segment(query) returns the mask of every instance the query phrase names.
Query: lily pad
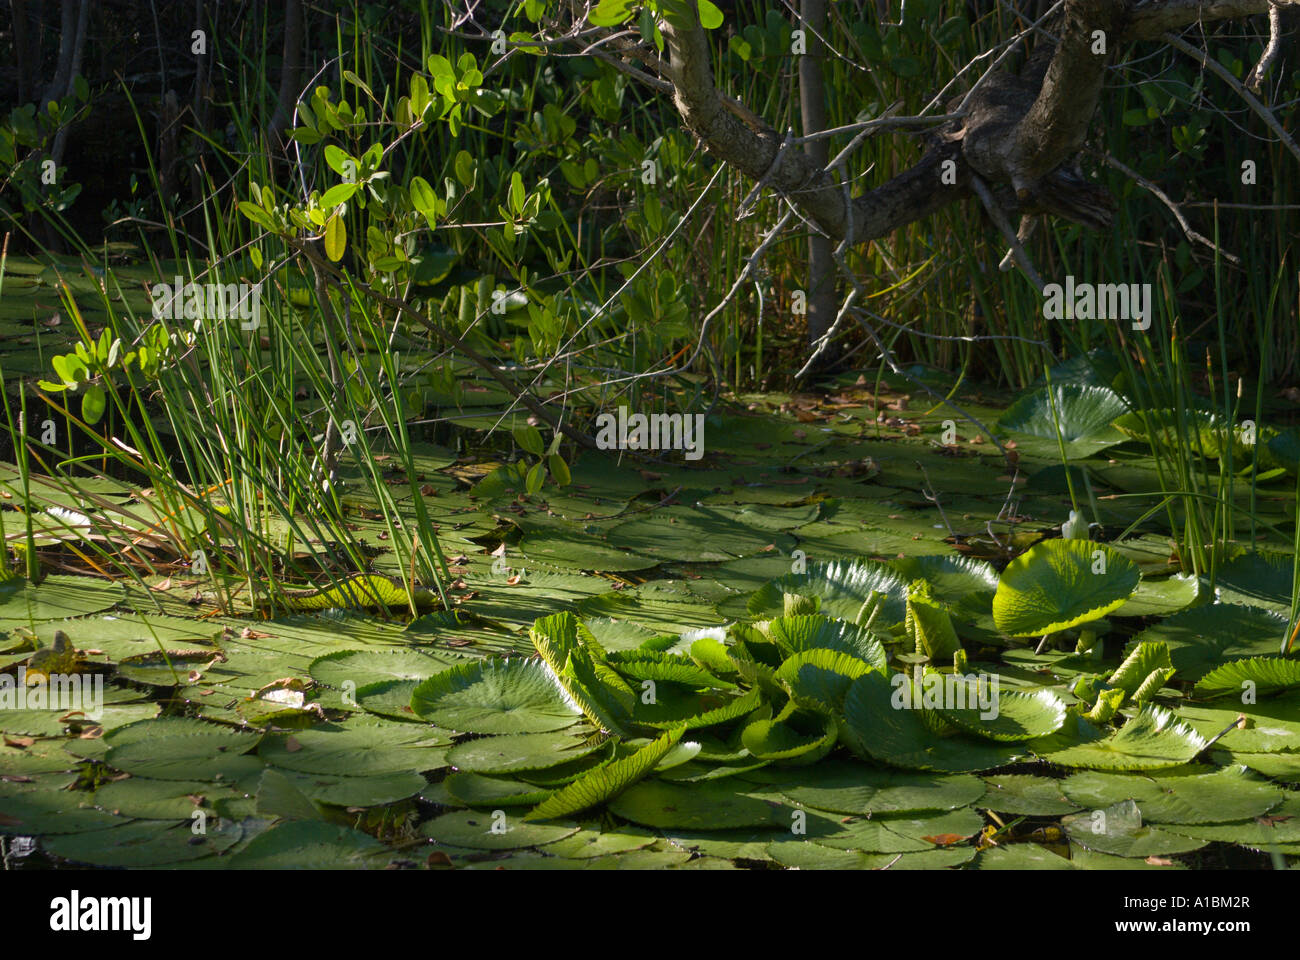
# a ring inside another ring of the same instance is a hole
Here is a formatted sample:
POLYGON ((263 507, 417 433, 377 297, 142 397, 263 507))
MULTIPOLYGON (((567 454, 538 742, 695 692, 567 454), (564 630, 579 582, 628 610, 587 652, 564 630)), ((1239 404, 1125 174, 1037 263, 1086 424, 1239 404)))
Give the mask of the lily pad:
POLYGON ((1011 562, 1003 572, 992 605, 994 621, 998 629, 1015 638, 1052 633, 1102 618, 1122 606, 1134 593, 1140 580, 1140 571, 1135 563, 1108 547, 1088 541, 1056 539, 1042 542, 1011 562))
POLYGON ((581 718, 581 712, 566 695, 544 663, 530 660, 510 659, 505 661, 489 660, 470 663, 441 672, 422 682, 413 692, 411 705, 416 714, 443 727, 460 731, 493 734, 544 732, 571 726, 581 718))

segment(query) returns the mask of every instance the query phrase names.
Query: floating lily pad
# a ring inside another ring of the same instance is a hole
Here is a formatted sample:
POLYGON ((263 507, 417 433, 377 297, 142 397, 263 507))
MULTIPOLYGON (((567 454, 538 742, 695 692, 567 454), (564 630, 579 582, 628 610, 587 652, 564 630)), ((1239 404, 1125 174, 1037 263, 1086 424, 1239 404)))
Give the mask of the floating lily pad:
POLYGON ((546 770, 587 756, 599 747, 599 743, 589 742, 563 732, 515 734, 469 740, 456 745, 447 753, 447 762, 458 769, 489 775, 498 775, 526 771, 546 770))
POLYGON ((112 744, 104 759, 110 766, 136 776, 172 780, 236 781, 254 773, 262 767, 262 760, 247 753, 258 744, 260 737, 233 728, 186 718, 165 718, 142 721, 122 727, 105 737, 112 744))
POLYGON ((1124 654, 1143 641, 1162 641, 1167 644, 1170 660, 1181 680, 1198 681, 1211 670, 1225 662, 1278 653, 1287 625, 1286 617, 1276 612, 1238 604, 1214 604, 1194 608, 1173 615, 1136 635, 1124 654))
POLYGON ((1066 798, 1061 789, 1061 781, 1046 777, 1017 774, 1009 774, 984 778, 988 788, 978 806, 1002 813, 1033 816, 1056 816, 1074 812, 1079 809, 1079 805, 1066 798))
POLYGON ((207 857, 228 849, 242 837, 240 825, 219 821, 205 824, 203 833, 193 833, 194 825, 188 819, 179 824, 159 820, 142 820, 124 823, 110 832, 83 833, 47 839, 43 847, 50 854, 70 861, 104 867, 143 867, 166 866, 207 857))
POLYGON ((1083 806, 1097 808, 1108 807, 1131 798, 1137 803, 1145 821, 1162 824, 1211 824, 1260 816, 1280 803, 1285 795, 1279 788, 1248 775, 1243 767, 1236 766, 1208 772, 1180 773, 1176 771, 1156 772, 1149 776, 1130 776, 1091 772, 1075 774, 1063 781, 1062 789, 1070 799, 1083 806))
POLYGON ((126 593, 120 585, 91 577, 49 575, 37 586, 22 578, 0 582, 0 632, 20 627, 38 626, 45 622, 87 615, 107 609, 122 601, 126 593))
POLYGON ((1179 863, 1162 864, 1150 863, 1145 860, 1094 852, 1079 846, 1071 846, 1068 858, 1035 843, 1003 844, 981 851, 975 863, 976 869, 985 870, 1007 869, 1012 870, 1155 870, 1186 869, 1179 863))
POLYGON ((504 661, 490 660, 470 663, 444 671, 421 683, 413 692, 411 706, 418 715, 445 728, 468 732, 492 734, 543 732, 571 726, 581 718, 581 712, 567 696, 545 664, 533 660, 512 659, 504 661))
POLYGON ((1193 851, 1205 846, 1207 841, 1190 838, 1144 824, 1137 804, 1130 800, 1106 808, 1067 816, 1061 822, 1070 840, 1091 851, 1131 858, 1163 857, 1193 851))
POLYGON ((778 827, 789 826, 791 810, 781 804, 746 792, 734 781, 676 784, 653 780, 636 784, 609 803, 610 810, 620 817, 649 827, 706 830, 764 826, 778 827))
POLYGON ((319 821, 301 820, 282 823, 253 838, 247 845, 228 857, 213 862, 214 866, 242 870, 302 869, 321 870, 382 868, 390 857, 390 850, 379 841, 360 831, 319 821))
POLYGON ((352 776, 356 777, 424 771, 443 767, 446 763, 446 747, 452 740, 445 732, 422 726, 381 722, 351 723, 347 725, 334 723, 319 724, 311 728, 267 737, 259 747, 259 755, 265 762, 284 769, 313 774, 352 776))
POLYGON ((837 813, 862 815, 891 814, 954 809, 974 803, 985 793, 984 784, 975 776, 885 770, 851 762, 827 762, 791 775, 792 783, 778 785, 782 793, 793 802, 837 813))
POLYGON ((422 824, 420 834, 442 843, 460 847, 487 850, 509 850, 546 845, 573 835, 580 829, 576 823, 527 823, 519 816, 502 811, 495 813, 468 811, 454 811, 422 824))

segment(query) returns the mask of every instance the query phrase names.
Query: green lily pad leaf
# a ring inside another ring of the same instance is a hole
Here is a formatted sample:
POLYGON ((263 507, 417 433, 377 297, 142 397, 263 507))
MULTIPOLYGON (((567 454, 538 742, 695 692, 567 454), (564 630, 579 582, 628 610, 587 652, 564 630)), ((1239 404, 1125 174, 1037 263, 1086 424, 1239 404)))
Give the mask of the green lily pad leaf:
POLYGON ((1112 687, 1124 690, 1129 696, 1133 696, 1144 684, 1154 671, 1161 671, 1161 675, 1172 674, 1173 670, 1167 646, 1164 642, 1147 640, 1136 644, 1123 662, 1110 677, 1108 682, 1112 687))
POLYGON ((1284 794, 1280 788, 1252 776, 1240 765, 1207 772, 1192 773, 1158 772, 1148 776, 1130 776, 1090 772, 1074 774, 1062 782, 1062 789, 1070 799, 1084 806, 1102 808, 1130 799, 1136 801, 1146 822, 1165 824, 1201 824, 1218 823, 1260 816, 1282 802, 1284 794))
POLYGON ((206 782, 156 780, 136 777, 104 784, 95 791, 94 802, 99 808, 115 815, 133 819, 152 819, 176 821, 189 819, 195 810, 206 806, 210 814, 212 800, 237 795, 230 788, 206 782))
POLYGON ((1123 857, 1144 859, 1153 856, 1166 856, 1190 852, 1205 846, 1206 841, 1192 839, 1154 827, 1144 825, 1138 805, 1130 799, 1109 807, 1063 817, 1062 825, 1071 841, 1091 851, 1123 857))
POLYGON ((454 811, 422 824, 420 831, 422 835, 451 846, 485 850, 510 850, 541 846, 559 841, 576 833, 580 827, 573 823, 531 823, 518 816, 508 815, 506 811, 488 813, 473 811, 454 811))
POLYGON ((837 741, 837 726, 833 717, 821 713, 797 712, 791 716, 783 716, 775 720, 757 720, 747 725, 742 731, 741 742, 754 757, 765 760, 797 761, 801 764, 815 762, 831 751, 837 741))
POLYGON ((943 709, 938 712, 946 720, 968 733, 991 740, 1011 742, 1027 740, 1049 735, 1063 727, 1067 712, 1067 705, 1051 690, 1041 689, 1030 692, 993 688, 993 703, 996 715, 983 708, 978 683, 969 679, 964 681, 967 687, 966 709, 943 709))
POLYGON ((787 555, 797 541, 789 534, 743 523, 741 518, 713 507, 665 507, 615 527, 606 534, 609 544, 641 555, 686 562, 725 561, 778 550, 787 555))
POLYGON ((767 636, 787 655, 818 649, 837 651, 860 660, 868 665, 884 670, 888 658, 880 642, 867 631, 845 620, 836 620, 820 615, 780 617, 769 622, 766 629, 767 636))
POLYGON ((549 820, 581 811, 604 802, 648 774, 679 740, 685 728, 676 728, 629 756, 595 769, 554 793, 526 815, 525 820, 549 820))
POLYGON ((667 687, 658 687, 653 704, 638 700, 633 712, 633 723, 657 729, 666 729, 680 725, 692 730, 729 722, 745 716, 759 707, 762 701, 761 691, 755 689, 738 696, 721 693, 691 694, 680 694, 667 687))
MULTIPOLYGON (((959 773, 980 771, 1007 764, 1021 755, 1021 746, 979 740, 964 735, 938 736, 925 721, 920 709, 901 709, 895 706, 895 694, 901 687, 876 670, 855 679, 845 698, 841 738, 858 756, 905 768, 959 773)), ((899 673, 900 684, 911 684, 911 679, 899 673)), ((920 695, 913 695, 910 702, 920 703, 920 695)))
POLYGON ((790 810, 780 804, 744 791, 744 786, 729 778, 725 780, 683 784, 669 783, 657 780, 643 781, 634 785, 609 803, 609 809, 619 817, 650 827, 707 830, 753 827, 790 827, 790 810))
POLYGON ((988 562, 969 557, 940 554, 897 558, 887 563, 907 582, 920 579, 926 581, 930 586, 934 599, 950 603, 958 603, 971 594, 986 592, 992 594, 998 586, 998 573, 988 562))
POLYGON ((585 757, 600 747, 599 743, 588 742, 563 732, 516 734, 475 739, 456 744, 447 754, 447 762, 458 769, 489 775, 498 775, 526 771, 546 770, 585 757))
POLYGON ((122 727, 104 736, 111 746, 104 758, 110 767, 138 776, 171 780, 234 781, 256 773, 263 765, 261 760, 246 753, 258 744, 260 737, 233 728, 188 718, 166 718, 141 721, 122 727))
POLYGON ((581 718, 581 712, 570 700, 545 665, 534 660, 511 659, 477 661, 440 672, 421 682, 412 695, 411 706, 416 714, 442 727, 467 732, 493 734, 545 732, 571 726, 581 718))
POLYGON ((16 579, 0 582, 0 632, 99 612, 120 603, 125 598, 125 591, 121 585, 90 577, 57 575, 47 576, 38 586, 26 580, 16 579))
POLYGON ((1077 811, 1080 806, 1066 798, 1061 789, 1061 782, 1053 778, 1018 774, 1009 774, 984 778, 988 788, 978 806, 1006 814, 1036 816, 1057 816, 1077 811))
POLYGON ((864 816, 952 810, 977 802, 985 791, 984 785, 977 777, 961 774, 915 773, 881 769, 847 761, 829 762, 796 773, 798 778, 788 785, 779 784, 782 793, 792 802, 836 813, 864 816))
POLYGON ((301 820, 324 820, 319 810, 284 773, 272 768, 266 768, 262 772, 258 785, 256 799, 256 810, 258 815, 270 819, 301 820))
POLYGON ((381 722, 365 718, 366 722, 328 723, 265 738, 257 751, 264 761, 280 768, 306 773, 357 777, 439 769, 446 765, 446 747, 451 741, 446 732, 418 725, 381 722))
POLYGON ((1115 419, 1127 413, 1128 407, 1121 396, 1106 387, 1059 383, 1049 389, 1044 387, 1022 397, 1005 412, 998 422, 1001 427, 1016 434, 1018 445, 1028 453, 1058 458, 1063 445, 1065 458, 1069 460, 1082 459, 1126 440, 1126 435, 1111 425, 1115 419))
POLYGON ((1054 539, 1037 544, 1011 562, 1003 572, 993 602, 993 618, 998 629, 1013 637, 1041 635, 1066 629, 1101 618, 1119 608, 1136 591, 1140 578, 1139 568, 1135 563, 1109 547, 1088 541, 1054 539))
POLYGON ((820 614, 855 623, 874 592, 883 593, 886 598, 876 622, 881 628, 900 623, 905 617, 905 600, 908 583, 896 571, 884 564, 869 560, 813 563, 806 573, 787 575, 765 584, 750 597, 747 606, 750 616, 757 620, 783 616, 785 609, 785 594, 820 598, 820 614))
POLYGON ((546 853, 552 856, 584 860, 620 854, 643 849, 655 843, 659 837, 653 832, 630 825, 624 825, 612 830, 581 829, 576 833, 547 845, 546 853))
POLYGON ((1126 656, 1137 644, 1148 641, 1162 641, 1167 645, 1171 663, 1180 679, 1196 681, 1225 661, 1235 661, 1277 653, 1287 626, 1287 618, 1279 613, 1245 605, 1221 603, 1193 608, 1174 615, 1138 634, 1126 650, 1126 656))
POLYGON ((392 853, 383 843, 360 831, 316 820, 295 820, 282 823, 253 838, 247 845, 235 853, 214 863, 226 868, 241 870, 308 869, 318 870, 382 868, 392 853))
POLYGON ((1251 551, 1228 561, 1216 573, 1216 589, 1220 604, 1241 604, 1268 609, 1289 615, 1293 581, 1293 559, 1290 555, 1267 551, 1251 551))
POLYGON ((1190 761, 1205 748, 1207 741, 1168 709, 1148 704, 1116 733, 1107 737, 1080 719, 1076 727, 1030 744, 1030 748, 1044 759, 1061 766, 1107 770, 1142 770, 1176 766, 1190 761))
POLYGON ((1181 863, 1149 863, 1144 859, 1135 859, 1094 852, 1078 846, 1072 846, 1068 858, 1035 843, 1014 843, 989 848, 980 852, 975 863, 975 869, 1042 870, 1176 870, 1186 869, 1181 863))
POLYGON ((1201 580, 1193 574, 1176 574, 1161 580, 1143 579, 1132 596, 1114 611, 1114 615, 1128 617, 1151 616, 1168 616, 1192 605, 1201 597, 1201 580))
MULTIPOLYGON (((340 807, 373 807, 397 803, 418 794, 428 786, 426 779, 418 773, 410 771, 399 771, 363 776, 351 776, 336 774, 303 773, 269 768, 264 772, 261 787, 265 789, 267 776, 273 772, 281 775, 309 800, 340 807)), ((260 789, 258 799, 260 804, 262 798, 260 789)))
POLYGON ((70 790, 36 789, 19 792, 6 792, 0 805, 4 814, 0 819, 0 835, 21 836, 40 836, 83 833, 117 827, 128 821, 123 818, 92 807, 89 795, 70 790))
POLYGON ((839 850, 814 841, 770 843, 767 848, 769 855, 783 866, 806 870, 929 870, 949 868, 959 866, 971 860, 976 854, 974 846, 961 846, 900 853, 868 853, 850 850, 839 850))
POLYGON ((637 686, 644 680, 674 683, 696 688, 710 688, 714 687, 734 689, 734 684, 716 677, 687 656, 648 650, 613 652, 608 655, 608 663, 617 672, 637 686))
POLYGON ((785 685, 795 699, 801 703, 810 704, 837 715, 842 708, 843 700, 853 680, 874 668, 855 656, 833 650, 819 648, 797 653, 785 660, 775 673, 774 678, 785 685))
POLYGON ((231 847, 242 837, 243 831, 238 825, 224 821, 209 823, 204 834, 194 835, 189 819, 180 824, 153 819, 125 823, 108 833, 84 833, 47 839, 42 842, 46 853, 66 860, 103 867, 145 867, 168 866, 208 857, 231 847))
POLYGON ((1214 697, 1229 694, 1240 694, 1244 691, 1260 694, 1300 688, 1300 660, 1278 657, 1255 657, 1248 659, 1236 660, 1222 665, 1209 672, 1196 683, 1195 692, 1198 696, 1214 697))
POLYGON ((1265 815, 1239 821, 1200 825, 1169 824, 1166 828, 1169 832, 1205 841, 1234 843, 1256 850, 1266 852, 1280 844, 1300 844, 1300 799, 1291 793, 1284 802, 1273 808, 1265 815))
POLYGON ((402 650, 342 650, 315 659, 309 666, 309 674, 316 681, 338 689, 351 689, 353 693, 361 688, 375 683, 395 680, 422 681, 451 667, 464 664, 464 660, 441 652, 432 654, 421 650, 406 649, 402 650))
POLYGON ((1273 780, 1285 783, 1300 783, 1300 753, 1267 753, 1236 751, 1215 751, 1213 755, 1216 761, 1243 765, 1273 780))
POLYGON ((506 778, 486 776, 464 771, 459 771, 448 776, 444 782, 447 791, 453 798, 471 807, 532 806, 540 802, 550 795, 552 791, 532 784, 506 778))

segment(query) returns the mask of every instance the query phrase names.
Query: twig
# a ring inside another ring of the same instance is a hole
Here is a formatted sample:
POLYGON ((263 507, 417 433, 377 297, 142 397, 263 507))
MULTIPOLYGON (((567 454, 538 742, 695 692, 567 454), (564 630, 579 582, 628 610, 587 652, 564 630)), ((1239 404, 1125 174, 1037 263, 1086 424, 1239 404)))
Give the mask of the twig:
POLYGON ((1260 92, 1263 80, 1277 58, 1281 48, 1280 39, 1282 26, 1281 17, 1281 9, 1278 3, 1270 1, 1269 16, 1270 33, 1268 42, 1259 61, 1248 77, 1245 84, 1247 88, 1256 93, 1260 92))
POLYGON ((972 173, 971 178, 972 187, 996 225, 1008 241, 1011 251, 1017 263, 1038 292, 1042 293, 1045 285, 1022 246, 1019 239, 1007 220, 1005 215, 980 177, 972 173))
POLYGON ((1282 126, 1270 110, 1266 107, 1239 81, 1216 60, 1172 33, 1166 33, 1161 37, 1166 43, 1194 58, 1235 90, 1249 106, 1277 136, 1282 144, 1300 161, 1300 148, 1282 126))
POLYGON ((1093 154, 1150 192, 1166 206, 1175 217, 1188 239, 1202 244, 1217 252, 1226 260, 1237 266, 1241 265, 1240 258, 1219 248, 1209 239, 1193 229, 1181 211, 1180 207, 1157 186, 1109 154, 1094 150, 1088 150, 1093 154))

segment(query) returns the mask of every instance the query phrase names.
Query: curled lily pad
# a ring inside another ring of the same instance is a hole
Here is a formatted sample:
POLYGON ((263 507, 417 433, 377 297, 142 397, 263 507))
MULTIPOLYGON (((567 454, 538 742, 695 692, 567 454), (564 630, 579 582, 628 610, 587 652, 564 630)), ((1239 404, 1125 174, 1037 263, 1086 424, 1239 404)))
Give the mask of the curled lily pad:
POLYGON ((1038 544, 1011 562, 1003 572, 993 602, 993 616, 996 627, 1010 636, 1021 637, 1051 633, 1099 619, 1123 605, 1135 591, 1141 579, 1137 564, 1108 547, 1088 541, 1055 539, 1038 544))
POLYGON ((1231 693, 1240 694, 1244 691, 1255 693, 1269 693, 1300 688, 1300 660, 1278 657, 1253 657, 1224 664, 1207 673, 1196 685, 1195 692, 1201 696, 1220 696, 1231 693))
POLYGON ((679 740, 684 728, 675 728, 629 756, 592 770, 554 793, 526 815, 527 820, 552 819, 585 810, 604 802, 648 774, 679 740))
MULTIPOLYGON (((901 707, 896 696, 902 687, 876 670, 855 679, 845 698, 841 738, 859 756, 905 768, 954 772, 974 772, 1004 765, 1022 754, 1020 745, 994 743, 960 734, 953 736, 939 736, 922 716, 924 710, 901 707)), ((899 674, 902 684, 911 684, 911 679, 899 674)), ((919 695, 911 699, 914 704, 920 701, 919 695)))
POLYGON ((906 614, 904 604, 908 582, 887 565, 869 560, 855 560, 811 564, 806 573, 790 574, 766 584, 753 594, 748 602, 748 613, 757 619, 781 616, 785 613, 785 594, 820 598, 819 613, 856 623, 875 592, 884 594, 885 598, 876 622, 881 626, 889 626, 901 622, 906 614))
MULTIPOLYGON (((939 711, 943 718, 968 733, 995 741, 1022 741, 1048 735, 1061 728, 1066 720, 1067 705, 1051 690, 1043 689, 1031 691, 1005 690, 995 686, 993 690, 994 710, 982 709, 979 691, 972 689, 966 699, 967 707, 963 709, 944 709, 939 711)), ((978 685, 967 679, 967 687, 972 688, 978 685)))
POLYGON ((818 649, 834 650, 855 657, 870 666, 884 669, 888 658, 879 641, 867 631, 847 621, 834 619, 821 615, 781 616, 769 622, 766 628, 767 636, 787 655, 818 649))

